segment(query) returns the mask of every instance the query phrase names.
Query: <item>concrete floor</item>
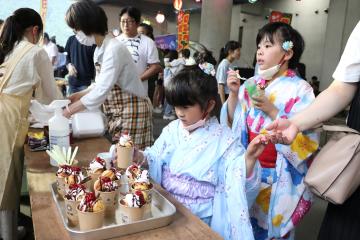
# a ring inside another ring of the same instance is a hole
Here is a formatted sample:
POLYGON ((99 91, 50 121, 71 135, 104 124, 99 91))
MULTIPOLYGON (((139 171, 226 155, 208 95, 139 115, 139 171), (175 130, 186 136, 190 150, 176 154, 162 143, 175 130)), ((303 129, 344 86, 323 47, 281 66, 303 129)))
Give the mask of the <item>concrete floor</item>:
MULTIPOLYGON (((312 207, 309 213, 305 217, 296 230, 296 240, 316 240, 320 227, 321 223, 327 204, 326 202, 318 198, 316 198, 312 207)), ((162 119, 162 115, 158 114, 154 114, 154 137, 155 139, 160 135, 163 128, 165 126, 170 122, 162 119)), ((27 185, 25 177, 23 183, 24 188, 22 190, 24 197, 22 197, 21 212, 26 216, 31 216, 30 208, 29 203, 28 197, 26 197, 27 188, 26 187, 27 185)), ((29 233, 26 238, 28 240, 34 239, 32 232, 32 228, 31 221, 29 224, 29 218, 25 220, 25 226, 30 229, 29 233)), ((330 121, 332 123, 336 123, 336 124, 344 122, 344 117, 335 118, 330 121)), ((325 136, 322 136, 322 142, 324 142, 326 138, 325 136)))

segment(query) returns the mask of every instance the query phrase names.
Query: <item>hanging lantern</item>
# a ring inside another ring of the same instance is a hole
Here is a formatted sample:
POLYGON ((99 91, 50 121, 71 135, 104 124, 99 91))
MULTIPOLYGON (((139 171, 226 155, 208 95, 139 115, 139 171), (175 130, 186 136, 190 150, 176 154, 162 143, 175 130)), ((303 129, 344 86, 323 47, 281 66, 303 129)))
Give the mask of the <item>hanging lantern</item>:
POLYGON ((181 10, 183 4, 182 0, 174 0, 173 3, 174 8, 179 11, 181 10))
POLYGON ((157 22, 161 24, 162 23, 163 23, 165 19, 165 15, 161 12, 159 10, 155 18, 157 22))

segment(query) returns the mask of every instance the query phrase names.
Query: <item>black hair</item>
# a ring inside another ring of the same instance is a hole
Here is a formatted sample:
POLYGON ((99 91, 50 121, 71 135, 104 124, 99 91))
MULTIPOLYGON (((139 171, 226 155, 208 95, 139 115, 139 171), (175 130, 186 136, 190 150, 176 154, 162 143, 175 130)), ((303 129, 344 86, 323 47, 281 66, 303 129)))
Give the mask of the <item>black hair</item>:
POLYGON ((188 49, 184 49, 180 50, 180 52, 184 58, 188 59, 190 56, 190 50, 188 49))
POLYGON ((121 21, 121 16, 125 14, 126 13, 132 18, 133 18, 138 25, 140 23, 141 15, 141 11, 138 9, 134 7, 126 7, 122 9, 119 15, 119 21, 121 21))
POLYGON ((108 31, 107 21, 107 17, 103 9, 97 5, 97 4, 90 0, 81 0, 72 4, 67 11, 65 19, 68 26, 73 29, 77 31, 82 31, 87 35, 96 34, 100 34, 105 36, 108 31))
POLYGON ((198 103, 204 112, 208 106, 210 100, 213 100, 217 103, 214 109, 211 113, 211 115, 215 115, 217 113, 221 106, 218 95, 217 81, 215 77, 207 74, 202 71, 197 65, 191 66, 186 66, 177 74, 170 80, 165 90, 165 95, 167 102, 171 105, 175 107, 180 106, 192 106, 198 103))
POLYGON ((289 61, 288 68, 295 69, 300 60, 300 59, 305 47, 305 43, 302 36, 298 31, 294 29, 288 24, 280 22, 275 22, 267 24, 259 30, 256 40, 257 46, 263 38, 267 38, 274 45, 274 38, 277 38, 281 45, 284 41, 293 41, 293 56, 289 61))
POLYGON ((4 22, 4 20, 2 19, 0 19, 0 24, 1 26, 4 22))
POLYGON ((2 25, 2 30, 0 34, 0 64, 2 64, 7 54, 8 54, 13 50, 15 43, 21 41, 27 28, 37 26, 39 34, 42 33, 43 27, 42 20, 40 16, 35 10, 28 8, 19 8, 10 16, 6 19, 3 26, 2 25))
POLYGON ((211 63, 211 64, 215 66, 216 64, 217 63, 215 58, 213 57, 212 52, 207 49, 205 49, 201 52, 195 52, 193 56, 197 64, 201 64, 205 62, 211 63))
POLYGON ((43 37, 45 40, 50 41, 50 37, 49 37, 48 33, 44 32, 43 37))
POLYGON ((178 52, 175 50, 170 50, 166 53, 165 58, 169 58, 169 62, 173 61, 173 60, 178 58, 178 52))
POLYGON ((153 40, 154 40, 153 29, 154 28, 150 25, 145 23, 141 23, 140 22, 139 27, 144 27, 146 29, 146 33, 145 35, 149 37, 153 40))
POLYGON ((235 51, 235 50, 240 48, 241 47, 239 42, 235 41, 228 41, 225 46, 220 49, 219 59, 218 61, 219 63, 225 58, 228 56, 230 51, 235 51))

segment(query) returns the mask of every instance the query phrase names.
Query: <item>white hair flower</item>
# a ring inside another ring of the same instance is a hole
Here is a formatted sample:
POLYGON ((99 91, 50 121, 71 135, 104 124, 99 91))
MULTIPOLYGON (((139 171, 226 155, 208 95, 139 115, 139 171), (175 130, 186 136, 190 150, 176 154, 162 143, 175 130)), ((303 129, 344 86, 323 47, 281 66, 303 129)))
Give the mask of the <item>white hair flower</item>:
POLYGON ((283 42, 282 47, 285 51, 288 51, 293 48, 294 45, 292 41, 290 40, 291 41, 287 41, 283 42))

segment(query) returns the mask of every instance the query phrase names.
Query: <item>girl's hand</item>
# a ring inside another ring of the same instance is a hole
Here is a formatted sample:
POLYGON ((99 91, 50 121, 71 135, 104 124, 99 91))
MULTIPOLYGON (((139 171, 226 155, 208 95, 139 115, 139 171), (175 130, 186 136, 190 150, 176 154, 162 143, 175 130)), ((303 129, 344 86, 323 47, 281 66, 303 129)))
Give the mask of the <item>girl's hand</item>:
POLYGON ((228 73, 227 81, 227 85, 229 89, 229 90, 237 95, 238 92, 241 84, 240 79, 236 76, 240 73, 239 72, 238 70, 234 71, 235 70, 229 70, 228 73))
POLYGON ((275 120, 278 113, 278 110, 273 103, 270 102, 268 98, 264 95, 259 95, 261 96, 252 96, 253 104, 255 108, 259 109, 264 112, 270 117, 274 120, 274 118, 275 120))
POLYGON ((133 159, 133 163, 134 163, 138 165, 146 165, 147 163, 147 162, 144 156, 143 151, 139 150, 136 146, 134 149, 133 159))
POLYGON ((280 119, 277 119, 266 127, 266 130, 271 131, 273 132, 270 134, 271 138, 271 142, 275 143, 286 144, 291 144, 294 140, 299 132, 299 128, 292 122, 290 120, 286 119, 278 118, 280 119))
POLYGON ((246 151, 245 158, 247 162, 250 162, 255 163, 255 162, 259 157, 262 153, 265 148, 266 144, 270 141, 270 136, 268 135, 264 135, 260 134, 256 137, 250 142, 246 151))

